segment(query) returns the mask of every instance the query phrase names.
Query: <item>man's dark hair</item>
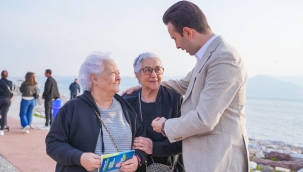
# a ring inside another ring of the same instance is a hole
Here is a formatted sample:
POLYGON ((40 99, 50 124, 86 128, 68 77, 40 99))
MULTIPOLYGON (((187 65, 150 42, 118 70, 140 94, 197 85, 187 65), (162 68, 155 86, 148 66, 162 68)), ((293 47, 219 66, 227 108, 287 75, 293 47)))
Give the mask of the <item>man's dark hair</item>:
POLYGON ((46 69, 45 72, 50 74, 51 75, 52 74, 52 70, 50 69, 46 69))
POLYGON ((7 78, 8 76, 8 72, 5 70, 4 69, 1 73, 1 77, 3 78, 7 78))
POLYGON ((208 26, 207 20, 201 9, 198 6, 191 2, 187 1, 179 1, 170 7, 164 14, 162 19, 163 19, 164 24, 166 24, 171 23, 174 27, 176 32, 178 32, 182 37, 183 35, 183 29, 184 27, 188 27, 196 30, 197 32, 202 33, 207 33, 207 30, 210 29, 209 24, 208 26))

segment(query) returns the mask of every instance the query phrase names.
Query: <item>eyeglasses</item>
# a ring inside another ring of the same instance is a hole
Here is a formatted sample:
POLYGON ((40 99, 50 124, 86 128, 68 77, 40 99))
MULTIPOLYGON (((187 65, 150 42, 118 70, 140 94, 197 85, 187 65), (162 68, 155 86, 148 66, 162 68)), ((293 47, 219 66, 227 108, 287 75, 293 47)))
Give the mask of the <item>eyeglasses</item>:
POLYGON ((149 67, 146 67, 140 70, 143 70, 143 73, 147 75, 151 75, 153 72, 153 71, 158 75, 162 74, 164 72, 164 68, 160 67, 153 68, 149 67))

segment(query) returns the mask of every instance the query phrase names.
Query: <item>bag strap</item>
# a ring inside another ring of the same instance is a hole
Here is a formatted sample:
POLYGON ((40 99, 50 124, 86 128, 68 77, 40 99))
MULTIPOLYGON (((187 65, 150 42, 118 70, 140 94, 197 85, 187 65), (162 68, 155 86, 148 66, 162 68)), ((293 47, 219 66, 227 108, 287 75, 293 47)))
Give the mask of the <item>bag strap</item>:
POLYGON ((7 87, 10 92, 12 92, 10 88, 6 82, 5 82, 1 79, 0 79, 7 87))
MULTIPOLYGON (((143 122, 143 118, 141 104, 141 91, 139 91, 138 95, 139 107, 141 119, 143 122)), ((175 157, 174 155, 174 162, 173 160, 172 171, 174 169, 178 161, 178 156, 180 155, 176 155, 175 157)), ((152 157, 153 156, 150 156, 152 160, 153 164, 154 162, 154 161, 152 157)), ((147 162, 146 163, 147 165, 147 162)))
POLYGON ((117 145, 110 131, 105 124, 101 117, 96 111, 97 110, 93 109, 97 118, 101 121, 102 125, 104 126, 110 137, 114 145, 117 152, 119 152, 117 145))
POLYGON ((174 158, 173 165, 172 164, 172 169, 173 171, 178 161, 179 154, 178 156, 177 154, 174 158))

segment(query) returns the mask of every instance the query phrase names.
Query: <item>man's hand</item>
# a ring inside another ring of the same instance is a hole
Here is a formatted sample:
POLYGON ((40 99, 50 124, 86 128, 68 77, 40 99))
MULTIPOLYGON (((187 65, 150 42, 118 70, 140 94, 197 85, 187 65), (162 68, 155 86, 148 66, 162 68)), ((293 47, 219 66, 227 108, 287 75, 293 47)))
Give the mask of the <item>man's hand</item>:
POLYGON ((136 156, 133 156, 132 158, 122 163, 122 167, 120 169, 121 171, 126 172, 132 172, 136 171, 136 170, 138 167, 138 158, 137 160, 136 156))
POLYGON ((143 151, 147 153, 148 154, 152 154, 153 148, 153 144, 151 140, 151 139, 143 137, 135 137, 133 145, 133 149, 138 149, 143 151))
POLYGON ((83 167, 88 171, 91 171, 97 169, 101 167, 101 160, 100 156, 97 155, 93 153, 83 153, 80 158, 80 162, 83 167))
POLYGON ((162 126, 163 124, 166 120, 166 118, 162 117, 160 118, 159 117, 155 118, 152 122, 152 124, 153 130, 159 133, 161 133, 162 126))
POLYGON ((127 89, 120 94, 120 96, 122 96, 126 94, 130 94, 134 92, 135 91, 139 90, 141 87, 140 85, 136 85, 138 86, 134 86, 132 87, 127 89))

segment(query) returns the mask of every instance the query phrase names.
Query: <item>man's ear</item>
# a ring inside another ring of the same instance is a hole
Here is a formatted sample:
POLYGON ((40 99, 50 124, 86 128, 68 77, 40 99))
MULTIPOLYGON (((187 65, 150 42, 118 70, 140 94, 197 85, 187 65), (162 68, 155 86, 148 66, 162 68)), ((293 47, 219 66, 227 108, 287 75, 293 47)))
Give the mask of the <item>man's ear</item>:
POLYGON ((193 35, 193 30, 188 27, 184 27, 183 30, 183 36, 184 36, 189 39, 192 39, 193 35))

